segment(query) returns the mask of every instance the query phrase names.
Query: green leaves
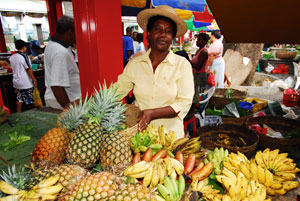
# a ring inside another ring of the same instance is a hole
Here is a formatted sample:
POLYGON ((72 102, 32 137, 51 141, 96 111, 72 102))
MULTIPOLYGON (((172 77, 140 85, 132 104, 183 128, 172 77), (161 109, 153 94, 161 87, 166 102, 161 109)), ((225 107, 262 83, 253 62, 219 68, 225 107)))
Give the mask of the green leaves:
POLYGON ((28 137, 26 134, 32 131, 32 126, 20 126, 18 125, 8 131, 8 134, 10 139, 6 142, 2 144, 4 151, 7 151, 13 148, 22 143, 31 139, 29 135, 28 137))

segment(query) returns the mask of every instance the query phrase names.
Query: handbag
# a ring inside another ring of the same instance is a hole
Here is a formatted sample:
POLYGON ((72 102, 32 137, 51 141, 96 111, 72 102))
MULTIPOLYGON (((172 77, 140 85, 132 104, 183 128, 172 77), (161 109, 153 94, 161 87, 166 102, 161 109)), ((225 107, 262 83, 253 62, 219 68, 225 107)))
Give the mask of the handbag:
POLYGON ((209 74, 207 80, 207 84, 213 87, 214 85, 215 87, 215 78, 213 73, 211 72, 207 73, 209 74))
POLYGON ((37 107, 42 107, 43 105, 40 95, 39 91, 37 87, 34 87, 33 93, 34 105, 37 107))

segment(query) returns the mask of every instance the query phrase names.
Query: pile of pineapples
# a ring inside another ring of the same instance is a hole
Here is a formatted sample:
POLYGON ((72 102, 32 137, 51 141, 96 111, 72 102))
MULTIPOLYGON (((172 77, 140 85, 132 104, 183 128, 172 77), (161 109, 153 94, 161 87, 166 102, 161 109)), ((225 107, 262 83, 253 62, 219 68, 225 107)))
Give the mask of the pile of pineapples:
MULTIPOLYGON (((112 86, 108 87, 104 84, 99 86, 99 90, 95 90, 94 95, 71 106, 60 114, 57 121, 57 127, 50 130, 42 137, 32 152, 31 162, 38 168, 33 174, 33 180, 29 182, 31 186, 51 176, 60 175, 59 182, 63 187, 57 199, 64 200, 152 200, 150 190, 138 184, 128 184, 120 177, 126 167, 130 165, 132 160, 132 152, 130 148, 130 139, 118 132, 123 128, 126 117, 124 113, 126 109, 115 93, 117 89, 112 86), (103 172, 92 174, 88 171, 95 166, 98 161, 100 161, 103 172)), ((9 183, 12 177, 1 178, 9 183)))

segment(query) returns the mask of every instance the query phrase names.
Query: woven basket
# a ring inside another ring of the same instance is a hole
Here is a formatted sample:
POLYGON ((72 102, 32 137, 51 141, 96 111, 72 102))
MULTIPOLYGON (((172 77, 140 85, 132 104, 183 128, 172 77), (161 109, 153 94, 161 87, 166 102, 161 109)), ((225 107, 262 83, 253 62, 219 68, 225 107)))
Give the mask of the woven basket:
POLYGON ((198 128, 197 132, 200 137, 202 142, 201 145, 205 148, 212 150, 217 147, 222 147, 227 149, 232 152, 238 152, 238 151, 244 154, 248 157, 252 157, 255 153, 258 141, 258 135, 244 126, 228 124, 223 124, 218 126, 212 127, 207 126, 198 128), (231 137, 237 137, 235 138, 242 137, 245 141, 247 145, 247 146, 240 147, 234 146, 225 145, 214 141, 216 135, 218 135, 219 134, 226 134, 230 136, 231 137))
MULTIPOLYGON (((256 117, 248 118, 246 125, 247 127, 254 124, 265 124, 272 128, 274 130, 282 133, 286 133, 290 132, 294 130, 300 130, 300 122, 296 120, 289 119, 281 117, 269 116, 265 116, 267 117, 256 117)), ((298 150, 300 146, 300 138, 294 138, 290 139, 282 138, 274 138, 261 134, 257 133, 259 137, 259 141, 258 146, 261 149, 269 148, 272 149, 277 149, 277 148, 282 152, 288 152, 292 149, 298 146, 298 150)))
POLYGON ((292 51, 281 50, 280 51, 276 51, 276 58, 281 59, 294 59, 296 56, 297 55, 296 51, 290 52, 292 51))
POLYGON ((130 140, 131 136, 135 136, 135 135, 138 131, 138 124, 135 125, 131 127, 120 131, 119 133, 123 135, 129 140, 130 140))
POLYGON ((229 89, 233 91, 232 98, 226 98, 225 96, 224 98, 227 89, 225 88, 219 88, 215 90, 214 94, 209 101, 208 107, 210 108, 213 107, 217 108, 222 109, 228 104, 230 103, 233 97, 235 99, 238 101, 240 101, 246 98, 247 98, 248 94, 247 91, 243 91, 235 89, 229 89))

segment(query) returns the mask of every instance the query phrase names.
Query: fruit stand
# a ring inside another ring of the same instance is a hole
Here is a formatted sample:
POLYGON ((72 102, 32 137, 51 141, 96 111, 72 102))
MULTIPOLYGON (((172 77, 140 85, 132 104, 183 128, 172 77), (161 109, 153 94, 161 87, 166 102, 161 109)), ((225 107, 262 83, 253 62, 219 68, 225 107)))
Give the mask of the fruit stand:
MULTIPOLYGON (((259 150, 256 146, 259 140, 258 134, 253 131, 246 131, 236 126, 235 132, 227 133, 231 128, 225 125, 221 125, 214 138, 206 137, 211 130, 216 130, 217 127, 212 127, 193 138, 188 137, 177 139, 174 132, 165 129, 164 125, 158 126, 151 124, 143 131, 137 132, 136 120, 138 111, 135 107, 129 107, 118 101, 113 88, 104 85, 89 99, 81 100, 79 104, 73 105, 58 115, 37 111, 28 111, 19 115, 13 115, 8 118, 15 126, 21 125, 23 133, 1 133, 1 144, 10 137, 13 142, 1 147, 0 154, 14 165, 8 168, 1 162, 0 185, 0 200, 133 200, 155 200, 159 201, 200 200, 222 201, 229 200, 295 200, 299 189, 298 169, 294 160, 290 158, 288 154, 277 149, 271 149, 267 148, 259 150), (252 137, 247 139, 246 132, 251 133, 252 137), (206 143, 210 146, 205 148, 206 143)), ((1 131, 8 128, 8 124, 2 124, 1 131)))

